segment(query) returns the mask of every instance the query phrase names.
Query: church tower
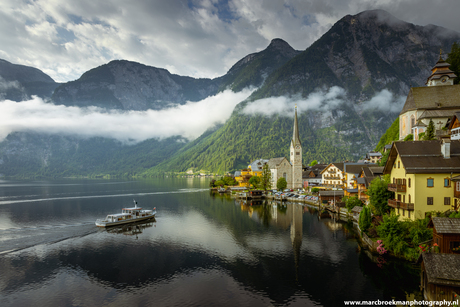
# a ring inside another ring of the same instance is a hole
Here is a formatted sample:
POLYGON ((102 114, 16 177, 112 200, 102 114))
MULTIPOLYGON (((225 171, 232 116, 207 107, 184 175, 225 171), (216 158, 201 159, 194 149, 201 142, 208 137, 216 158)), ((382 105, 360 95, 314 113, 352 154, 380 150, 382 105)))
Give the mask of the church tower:
POLYGON ((426 82, 427 87, 428 86, 433 86, 452 85, 455 78, 457 77, 454 72, 449 69, 450 65, 450 64, 444 61, 440 52, 440 56, 438 61, 432 69, 432 73, 428 78, 426 82))
POLYGON ((302 183, 302 149, 299 134, 297 115, 297 106, 295 106, 295 115, 294 120, 293 135, 290 146, 290 162, 292 167, 291 176, 292 174, 291 183, 291 188, 294 189, 302 188, 303 184, 302 183))

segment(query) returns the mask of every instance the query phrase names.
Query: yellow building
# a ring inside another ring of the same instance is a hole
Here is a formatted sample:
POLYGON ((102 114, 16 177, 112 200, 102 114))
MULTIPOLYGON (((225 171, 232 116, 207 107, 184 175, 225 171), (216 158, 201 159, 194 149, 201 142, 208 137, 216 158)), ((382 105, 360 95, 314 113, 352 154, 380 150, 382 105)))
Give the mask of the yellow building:
POLYGON ((443 212, 453 208, 454 189, 451 182, 451 178, 460 174, 460 141, 456 140, 452 141, 448 138, 443 140, 421 141, 394 142, 384 169, 384 174, 390 174, 391 182, 388 187, 388 190, 395 192, 395 199, 389 200, 388 205, 396 210, 402 219, 406 218, 411 219, 420 219, 424 218, 426 213, 432 211, 439 211, 443 212))
POLYGON ((259 159, 254 161, 249 165, 247 169, 244 169, 238 172, 235 172, 235 179, 238 183, 240 187, 248 187, 250 186, 249 181, 250 177, 257 176, 261 177, 262 175, 263 170, 263 166, 268 163, 269 160, 263 159, 259 159))

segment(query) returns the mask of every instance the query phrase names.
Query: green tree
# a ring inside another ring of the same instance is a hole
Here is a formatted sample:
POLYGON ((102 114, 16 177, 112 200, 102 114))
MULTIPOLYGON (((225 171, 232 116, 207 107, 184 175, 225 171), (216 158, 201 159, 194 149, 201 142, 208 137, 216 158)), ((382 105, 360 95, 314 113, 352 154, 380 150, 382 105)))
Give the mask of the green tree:
POLYGON ((366 193, 369 197, 371 207, 375 215, 382 215, 389 210, 388 203, 388 199, 392 198, 394 197, 394 193, 388 190, 388 185, 390 182, 390 178, 388 174, 382 178, 378 177, 373 180, 372 181, 366 193))
POLYGON ((447 58, 446 61, 450 64, 450 68, 457 76, 458 77, 454 79, 454 84, 459 84, 460 76, 460 47, 459 43, 455 42, 454 42, 451 48, 451 52, 449 53, 447 58))
POLYGON ((287 186, 287 182, 285 178, 283 177, 282 177, 277 180, 277 189, 281 191, 285 189, 287 186))
POLYGON ((314 165, 318 164, 317 160, 313 160, 310 164, 310 166, 314 166, 314 165))
POLYGON ((386 163, 388 159, 389 155, 389 154, 391 150, 388 150, 382 154, 382 157, 378 163, 379 166, 385 166, 386 163))
POLYGON ((424 136, 424 140, 432 140, 436 139, 435 134, 436 133, 435 130, 434 123, 431 118, 430 121, 424 136))
POLYGON ((215 187, 220 186, 224 186, 225 184, 223 180, 217 180, 216 182, 215 180, 214 186, 217 186, 215 187))
POLYGON ((320 189, 315 187, 313 188, 311 188, 311 192, 314 193, 318 193, 320 189))
POLYGON ((254 187, 252 188, 258 188, 259 185, 261 181, 261 177, 257 176, 252 176, 249 180, 248 182, 254 187))
POLYGON ((404 139, 404 141, 413 141, 414 137, 413 138, 413 134, 408 134, 404 139))
POLYGON ((271 172, 269 168, 268 164, 264 164, 262 172, 261 180, 260 185, 261 189, 265 190, 269 190, 272 188, 271 185, 271 172))
POLYGON ((362 231, 365 232, 368 230, 371 225, 372 221, 371 212, 370 208, 368 206, 364 206, 359 216, 359 226, 362 231))
POLYGON ((363 206, 363 202, 356 196, 352 197, 349 197, 345 198, 345 203, 346 207, 350 212, 355 206, 359 206, 361 207, 363 206))
POLYGON ((238 184, 238 182, 233 178, 235 177, 228 176, 224 176, 224 177, 220 179, 223 181, 225 185, 229 186, 233 186, 238 184))

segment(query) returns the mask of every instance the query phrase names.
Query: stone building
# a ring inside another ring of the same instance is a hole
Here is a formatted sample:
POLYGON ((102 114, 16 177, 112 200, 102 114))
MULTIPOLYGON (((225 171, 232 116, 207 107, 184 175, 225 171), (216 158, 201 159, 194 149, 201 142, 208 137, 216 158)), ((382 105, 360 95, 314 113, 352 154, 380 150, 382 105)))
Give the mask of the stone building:
POLYGON ((300 189, 303 187, 302 172, 302 148, 299 133, 297 114, 297 105, 295 108, 294 122, 293 129, 293 136, 290 143, 290 160, 286 159, 285 157, 273 158, 268 161, 268 164, 271 171, 272 187, 276 187, 277 182, 279 178, 284 177, 287 182, 287 188, 292 189, 300 189))

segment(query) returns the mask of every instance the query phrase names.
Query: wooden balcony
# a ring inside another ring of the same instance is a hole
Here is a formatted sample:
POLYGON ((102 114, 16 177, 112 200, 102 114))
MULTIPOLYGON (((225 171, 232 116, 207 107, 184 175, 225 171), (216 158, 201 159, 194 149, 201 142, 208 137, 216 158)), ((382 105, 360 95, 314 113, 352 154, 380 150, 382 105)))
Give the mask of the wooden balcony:
POLYGON ((388 204, 390 207, 403 209, 408 210, 414 211, 414 204, 412 203, 405 203, 401 201, 393 199, 389 199, 388 202, 388 204))
POLYGON ((460 198, 460 191, 454 190, 454 197, 456 198, 460 198))
POLYGON ((394 192, 406 192, 406 185, 404 184, 388 184, 388 190, 394 192))
POLYGON ((338 176, 325 176, 324 179, 327 180, 340 180, 340 177, 338 176))

